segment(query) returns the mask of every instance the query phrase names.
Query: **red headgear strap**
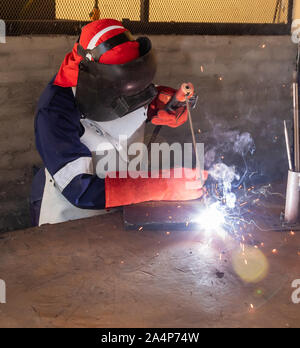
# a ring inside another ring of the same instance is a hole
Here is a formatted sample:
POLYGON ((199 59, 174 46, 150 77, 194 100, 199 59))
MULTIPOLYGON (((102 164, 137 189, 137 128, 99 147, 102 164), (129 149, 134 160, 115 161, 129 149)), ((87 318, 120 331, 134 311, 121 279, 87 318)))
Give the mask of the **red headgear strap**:
MULTIPOLYGON (((85 49, 92 49, 109 39, 126 31, 121 22, 111 19, 102 19, 104 20, 95 21, 85 26, 82 31, 80 39, 80 45, 85 49)), ((63 87, 75 87, 77 84, 79 69, 79 64, 84 58, 78 54, 77 49, 78 43, 76 43, 73 48, 72 52, 66 55, 54 82, 54 84, 63 87)), ((113 48, 102 55, 99 62, 103 64, 123 64, 136 59, 139 57, 139 43, 135 41, 124 43, 113 48)))

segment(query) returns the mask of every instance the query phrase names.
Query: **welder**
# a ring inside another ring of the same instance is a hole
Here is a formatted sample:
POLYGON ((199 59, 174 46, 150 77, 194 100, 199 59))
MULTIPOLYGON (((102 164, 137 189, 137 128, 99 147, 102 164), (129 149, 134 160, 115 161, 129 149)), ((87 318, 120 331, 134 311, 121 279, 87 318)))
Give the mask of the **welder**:
POLYGON ((117 150, 121 158, 126 152, 127 148, 123 148, 118 142, 119 135, 126 136, 128 146, 134 142, 144 141, 144 128, 147 120, 156 125, 178 127, 188 120, 187 108, 183 105, 173 110, 166 109, 167 102, 177 93, 172 87, 154 86, 153 81, 156 71, 156 62, 150 39, 143 37, 134 39, 129 31, 118 21, 111 19, 105 19, 92 22, 84 27, 80 36, 71 53, 67 54, 58 72, 48 85, 39 100, 35 122, 35 132, 37 149, 43 161, 44 167, 39 170, 34 179, 31 197, 31 211, 34 225, 52 224, 89 217, 106 213, 108 208, 155 200, 188 200, 200 198, 203 193, 201 184, 187 187, 188 182, 196 183, 196 179, 179 179, 171 175, 171 178, 124 178, 119 175, 103 177, 103 173, 98 173, 97 158, 97 151, 105 148, 108 152, 117 150))

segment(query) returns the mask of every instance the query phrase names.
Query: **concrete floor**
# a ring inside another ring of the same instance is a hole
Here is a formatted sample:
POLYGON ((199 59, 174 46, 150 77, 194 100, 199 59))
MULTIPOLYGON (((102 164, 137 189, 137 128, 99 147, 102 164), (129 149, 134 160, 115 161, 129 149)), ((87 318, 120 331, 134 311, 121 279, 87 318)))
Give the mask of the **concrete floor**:
POLYGON ((251 232, 259 247, 245 250, 246 256, 241 256, 241 242, 228 237, 224 240, 216 237, 209 242, 203 232, 124 231, 121 212, 109 215, 70 223, 9 233, 0 236, 0 278, 7 282, 7 304, 0 304, 0 327, 194 327, 300 327, 300 305, 293 304, 291 298, 293 291, 291 284, 294 279, 300 279, 300 233, 293 234, 273 232, 263 232, 252 228, 251 232), (255 284, 242 280, 246 275, 257 275, 255 284))

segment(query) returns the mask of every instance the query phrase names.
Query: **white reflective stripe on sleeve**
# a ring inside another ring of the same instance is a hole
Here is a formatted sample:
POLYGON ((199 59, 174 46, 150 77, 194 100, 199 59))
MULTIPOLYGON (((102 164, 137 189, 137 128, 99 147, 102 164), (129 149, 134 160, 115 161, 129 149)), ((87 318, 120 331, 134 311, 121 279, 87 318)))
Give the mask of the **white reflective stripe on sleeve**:
POLYGON ((87 174, 92 175, 94 174, 93 161, 91 157, 82 157, 70 163, 69 163, 61 169, 55 174, 53 178, 55 182, 58 186, 61 191, 63 191, 71 182, 76 176, 83 174, 87 174))
POLYGON ((122 26, 110 26, 97 33, 91 40, 88 45, 87 49, 91 50, 95 48, 97 43, 102 36, 108 32, 115 29, 126 29, 122 26))

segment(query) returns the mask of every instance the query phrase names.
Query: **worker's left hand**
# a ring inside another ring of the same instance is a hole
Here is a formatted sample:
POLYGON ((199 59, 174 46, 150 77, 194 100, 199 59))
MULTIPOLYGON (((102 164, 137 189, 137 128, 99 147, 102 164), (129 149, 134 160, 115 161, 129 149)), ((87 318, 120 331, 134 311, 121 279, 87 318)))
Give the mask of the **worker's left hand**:
POLYGON ((106 208, 110 208, 134 204, 151 201, 186 201, 200 199, 205 194, 204 184, 208 177, 208 172, 197 169, 183 168, 176 168, 174 169, 166 170, 155 172, 148 172, 109 173, 105 180, 106 208))
POLYGON ((177 91, 174 89, 169 87, 159 86, 158 88, 157 86, 158 94, 156 98, 150 105, 148 111, 148 117, 151 122, 155 125, 168 126, 172 128, 176 128, 184 124, 188 119, 188 114, 186 106, 181 106, 173 111, 169 110, 165 110, 167 105, 171 100, 177 91))

